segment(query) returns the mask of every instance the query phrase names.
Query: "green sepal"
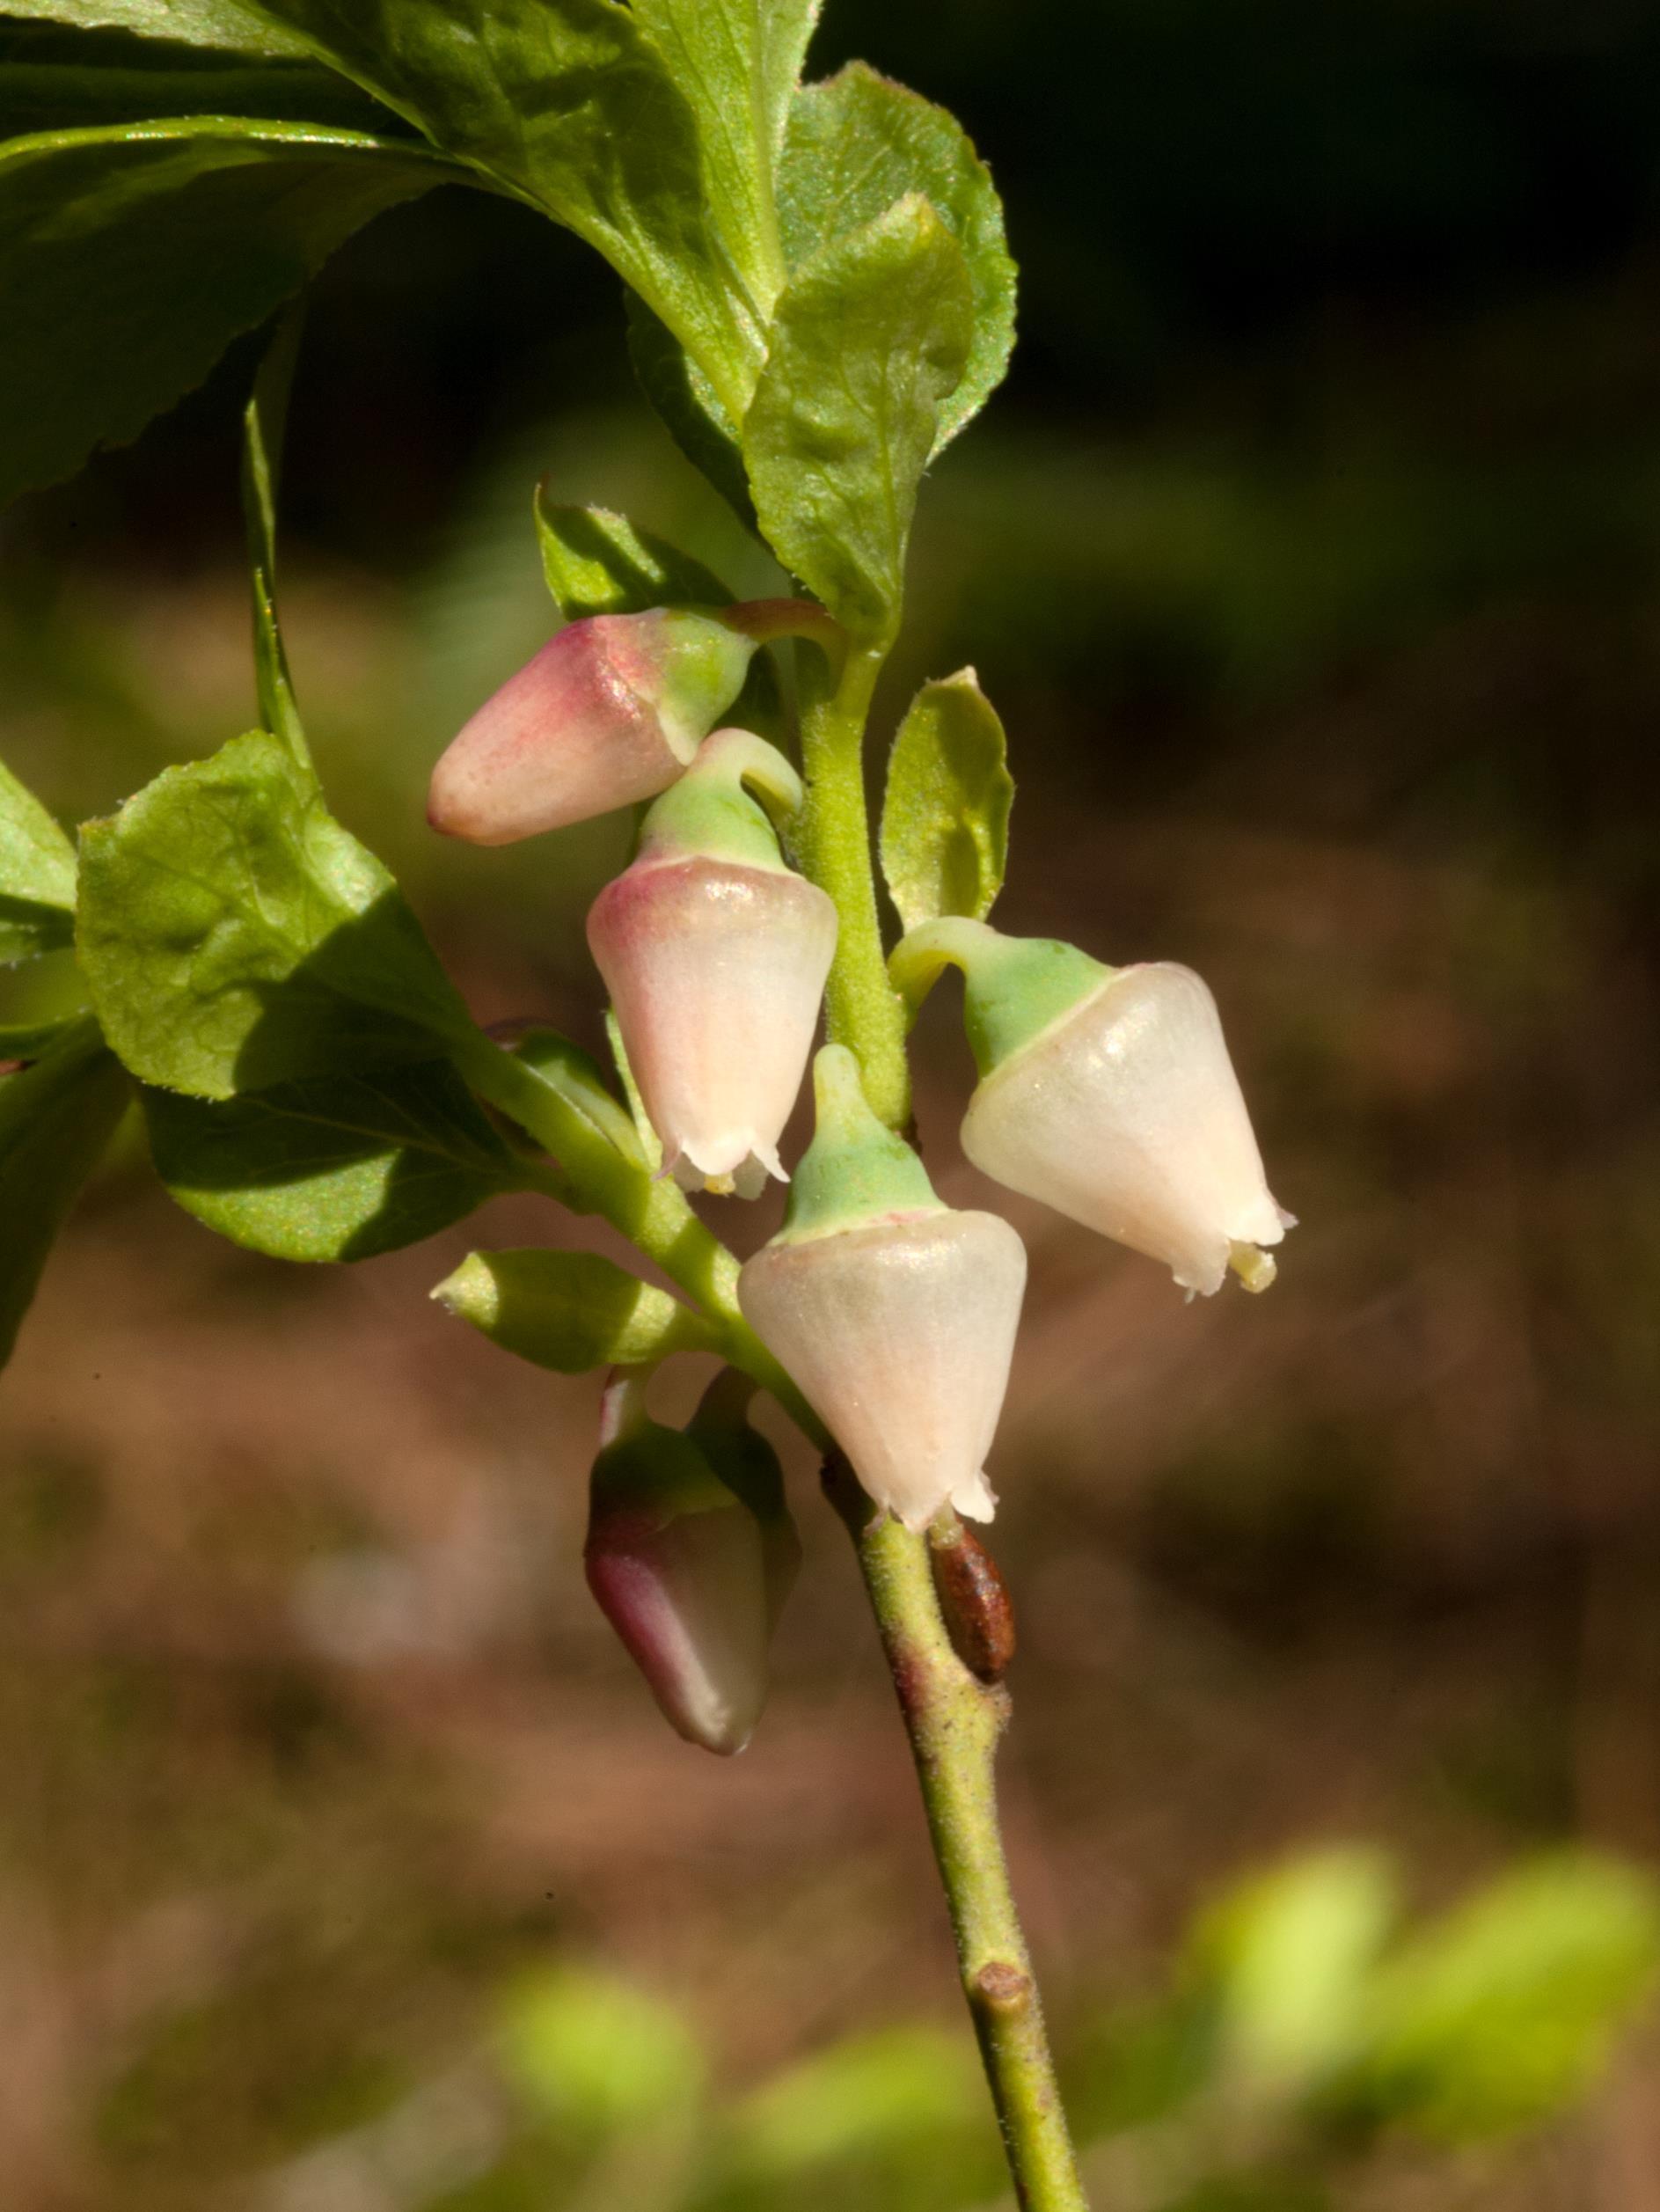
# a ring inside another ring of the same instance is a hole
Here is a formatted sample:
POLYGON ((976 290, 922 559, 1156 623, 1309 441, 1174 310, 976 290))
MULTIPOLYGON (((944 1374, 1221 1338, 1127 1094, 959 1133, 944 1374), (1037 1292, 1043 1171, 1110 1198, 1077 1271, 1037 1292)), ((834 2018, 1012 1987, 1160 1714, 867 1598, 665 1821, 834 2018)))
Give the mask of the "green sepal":
POLYGON ((106 1049, 96 1022, 88 1018, 69 1029, 38 1063, 0 1079, 0 1367, 8 1359, 54 1242, 80 1190, 108 1144, 131 1096, 131 1085, 113 1056, 106 1049))
POLYGON ((700 1448, 719 1476, 764 1527, 787 1516, 781 1463, 772 1446, 750 1422, 746 1414, 757 1386, 739 1370, 729 1367, 707 1388, 684 1432, 700 1448))
POLYGON ((712 1350, 718 1340, 707 1322, 666 1292, 647 1284, 606 1258, 589 1253, 533 1249, 472 1254, 430 1296, 504 1350, 553 1372, 581 1374, 597 1367, 654 1362, 674 1351, 712 1350))
POLYGON ((1014 787, 1007 768, 1004 727, 969 668, 950 678, 929 683, 916 696, 897 734, 889 760, 881 826, 880 849, 884 878, 906 930, 947 914, 984 919, 1001 889, 1006 865, 1009 818, 1014 787))
POLYGON ((829 1045, 818 1051, 814 1066, 815 1132, 791 1182, 784 1224, 773 1242, 783 1244, 801 1243, 895 1215, 946 1212, 913 1148, 874 1116, 865 1096, 857 1060, 846 1046, 829 1045))
POLYGON ((982 921, 948 916, 910 931, 889 956, 889 970, 896 986, 914 1013, 945 966, 955 963, 964 973, 964 1028, 982 1079, 1095 992, 1117 972, 1062 941, 1006 937, 982 921))
POLYGON ((640 857, 653 861, 696 856, 723 860, 740 866, 778 873, 787 873, 771 817, 745 786, 757 784, 786 817, 800 810, 803 789, 793 768, 775 748, 749 731, 728 729, 706 738, 683 776, 653 802, 646 816, 640 836, 640 857))

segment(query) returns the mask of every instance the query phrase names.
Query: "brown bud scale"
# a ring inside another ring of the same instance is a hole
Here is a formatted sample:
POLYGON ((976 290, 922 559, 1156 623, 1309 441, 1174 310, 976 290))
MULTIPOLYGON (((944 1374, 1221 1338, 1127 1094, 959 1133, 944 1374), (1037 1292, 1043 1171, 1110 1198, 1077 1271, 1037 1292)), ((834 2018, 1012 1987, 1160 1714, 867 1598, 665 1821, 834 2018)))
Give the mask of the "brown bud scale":
POLYGON ((932 1539, 930 1549, 935 1589, 953 1645, 965 1666, 984 1683, 998 1682, 1007 1669, 1016 1649, 1016 1627, 1012 1600, 1001 1571, 989 1551, 966 1527, 961 1525, 932 1539))

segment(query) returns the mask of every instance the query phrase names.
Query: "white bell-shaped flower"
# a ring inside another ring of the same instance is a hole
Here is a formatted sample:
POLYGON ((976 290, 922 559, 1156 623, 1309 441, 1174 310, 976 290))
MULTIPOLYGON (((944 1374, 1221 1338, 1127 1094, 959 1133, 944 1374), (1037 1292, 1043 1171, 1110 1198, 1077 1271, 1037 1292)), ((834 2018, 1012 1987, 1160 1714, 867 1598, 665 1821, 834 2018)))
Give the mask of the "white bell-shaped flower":
POLYGON ((588 918, 589 944, 607 986, 634 1080, 663 1150, 664 1164, 687 1189, 720 1188, 756 1196, 769 1175, 786 1179, 777 1148, 806 1070, 837 937, 837 912, 827 894, 784 866, 768 817, 743 787, 756 784, 786 814, 800 805, 801 784, 777 751, 752 734, 732 729, 709 737, 684 778, 651 809, 635 861, 597 897, 588 918))
POLYGON ((869 1497, 914 1530, 925 1528, 946 1505, 976 1520, 991 1520, 996 1505, 984 1471, 1005 1395, 1026 1278, 1025 1248, 1011 1226, 991 1213, 952 1212, 939 1202, 915 1154, 869 1112, 852 1054, 830 1046, 815 1063, 818 1132, 798 1169, 784 1229, 742 1269, 738 1295, 745 1316, 825 1422, 869 1497))
POLYGON ((988 1176, 1166 1265, 1188 1293, 1214 1293, 1232 1265, 1249 1289, 1265 1288, 1276 1272, 1269 1252, 1294 1220, 1273 1199, 1211 992, 1192 970, 1167 963, 1109 970, 1059 943, 1005 938, 984 925, 952 919, 913 931, 894 956, 895 975, 913 998, 947 960, 965 970, 967 1024, 983 1073, 962 1124, 963 1151, 988 1176))

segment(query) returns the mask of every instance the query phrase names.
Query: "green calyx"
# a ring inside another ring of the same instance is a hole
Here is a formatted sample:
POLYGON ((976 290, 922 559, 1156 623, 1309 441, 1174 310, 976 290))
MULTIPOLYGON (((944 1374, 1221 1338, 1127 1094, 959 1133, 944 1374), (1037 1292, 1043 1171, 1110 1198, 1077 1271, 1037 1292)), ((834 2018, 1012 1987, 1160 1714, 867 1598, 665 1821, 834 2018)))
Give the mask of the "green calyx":
POLYGON ((857 1060, 846 1047, 830 1044, 819 1051, 814 1070, 816 1124, 815 1137, 794 1172, 783 1226, 774 1242, 801 1243, 892 1215, 948 1211, 938 1198, 918 1155, 906 1142, 875 1117, 865 1096, 857 1060))
POLYGON ((684 609, 654 610, 648 619, 655 626, 662 653, 662 672, 655 706, 669 743, 682 758, 690 759, 695 748, 739 695, 758 641, 737 630, 715 612, 702 612, 684 609))
POLYGON ((1060 941, 1008 937, 982 922, 950 916, 914 928, 894 950, 889 963, 892 980, 914 1015, 944 967, 955 963, 963 972, 965 1029, 982 1079, 1107 983, 1117 971, 1060 941))
POLYGON ((694 1437, 650 1418, 645 1403, 649 1371, 634 1370, 607 1386, 602 1416, 601 1449, 594 1463, 590 1481, 592 1503, 596 1513, 636 1513, 661 1524, 691 1514, 739 1508, 744 1501, 717 1472, 694 1437))
POLYGON ((800 809, 803 789, 795 771, 778 750, 751 732, 728 728, 705 739, 684 773, 654 802, 645 818, 640 841, 641 857, 662 861, 699 854, 759 869, 786 872, 772 817, 786 819, 800 809), (750 795, 757 790, 773 812, 750 795))

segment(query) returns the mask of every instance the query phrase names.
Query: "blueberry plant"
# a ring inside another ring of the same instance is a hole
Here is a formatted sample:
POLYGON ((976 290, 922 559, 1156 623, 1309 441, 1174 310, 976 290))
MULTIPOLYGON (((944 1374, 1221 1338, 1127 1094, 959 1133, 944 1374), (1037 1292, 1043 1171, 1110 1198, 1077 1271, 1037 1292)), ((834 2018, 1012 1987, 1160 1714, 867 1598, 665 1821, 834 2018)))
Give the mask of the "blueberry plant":
POLYGON ((900 630, 911 515, 929 463, 987 401, 1013 345, 1015 275, 991 176, 951 115, 860 65, 803 83, 815 0, 0 0, 0 497, 60 478, 178 399, 238 334, 280 317, 246 411, 245 455, 259 724, 209 758, 170 768, 75 842, 0 768, 0 960, 74 947, 85 1004, 62 1021, 0 1032, 0 1343, 8 1351, 59 1223, 135 1095, 157 1174, 184 1208, 235 1242, 290 1262, 355 1262, 428 1237, 503 1190, 529 1190, 619 1230, 652 1275, 566 1249, 474 1253, 435 1295, 506 1351, 563 1373, 607 1369, 586 1557, 591 1587, 676 1729, 715 1753, 740 1750, 761 1716, 770 1637, 800 1560, 775 1454, 748 1418, 754 1393, 771 1393, 811 1440, 855 1545, 910 1740, 971 2010, 1021 2204, 1051 2212, 1084 2203, 1003 1857, 992 1786, 1011 1618, 996 1569, 962 1522, 993 1516, 985 1469, 1009 1371, 1027 1270, 1020 1238, 999 1215, 944 1206, 912 1142, 907 1035, 918 1003, 947 963, 963 970, 966 1031, 979 1070, 962 1143, 986 1174, 1163 1263, 1189 1295, 1268 1283, 1283 1233, 1208 991, 1181 967, 1111 968, 1063 943, 1005 937, 986 922, 1004 875, 1012 791, 1001 723, 970 670, 925 685, 891 742, 876 843, 896 928, 885 928, 867 809, 867 722, 877 679, 900 630), (277 622, 274 552, 278 447, 298 326, 285 307, 330 252, 375 213, 447 182, 525 201, 595 246, 625 281, 634 368, 667 428, 787 572, 793 596, 737 604, 718 577, 614 512, 536 502, 542 558, 562 627, 475 714, 435 765, 428 804, 435 831, 492 846, 640 805, 636 857, 593 905, 588 938, 609 1000, 614 1073, 545 1027, 502 1038, 478 1028, 385 868, 329 813, 303 733, 277 622), (783 1228, 740 1264, 692 1203, 793 1175, 783 1228), (653 1368, 685 1350, 724 1363, 691 1423, 671 1431, 647 1410, 653 1368), (779 1149, 823 1019, 814 1141, 789 1171, 779 1149))

